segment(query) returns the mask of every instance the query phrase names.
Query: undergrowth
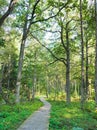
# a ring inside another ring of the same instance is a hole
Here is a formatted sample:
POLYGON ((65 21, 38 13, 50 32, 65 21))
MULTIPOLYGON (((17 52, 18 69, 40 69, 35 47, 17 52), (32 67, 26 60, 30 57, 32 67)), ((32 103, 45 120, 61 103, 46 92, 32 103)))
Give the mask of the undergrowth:
POLYGON ((95 105, 93 101, 91 102, 87 102, 85 106, 85 109, 83 110, 80 109, 80 103, 78 102, 73 102, 69 105, 65 103, 67 102, 61 101, 48 101, 50 102, 52 106, 51 110, 50 121, 49 130, 97 130, 97 111, 95 111, 95 105))
POLYGON ((26 102, 19 105, 12 105, 14 106, 4 105, 0 106, 0 130, 16 130, 23 121, 36 110, 40 108, 43 104, 37 99, 34 100, 36 101, 30 102, 26 102))

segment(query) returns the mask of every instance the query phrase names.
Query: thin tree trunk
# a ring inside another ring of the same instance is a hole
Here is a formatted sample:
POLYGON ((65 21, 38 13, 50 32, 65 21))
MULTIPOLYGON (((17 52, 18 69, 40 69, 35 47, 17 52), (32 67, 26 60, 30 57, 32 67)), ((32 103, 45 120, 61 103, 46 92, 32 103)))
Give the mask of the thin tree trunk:
POLYGON ((83 25, 82 12, 82 0, 80 0, 80 19, 81 25, 80 23, 81 31, 81 106, 83 110, 83 108, 85 97, 85 85, 84 76, 85 78, 84 69, 84 47, 83 34, 83 25))
POLYGON ((34 100, 35 96, 36 84, 37 80, 36 69, 36 65, 37 55, 37 51, 36 49, 34 56, 34 70, 33 74, 34 72, 33 76, 33 80, 32 93, 32 100, 34 100))
POLYGON ((89 92, 89 85, 88 72, 89 67, 88 62, 89 61, 88 58, 88 41, 86 41, 86 97, 88 100, 89 92))
POLYGON ((55 78, 54 80, 54 100, 56 100, 57 96, 57 82, 55 78))
POLYGON ((69 70, 70 66, 68 65, 66 65, 66 99, 67 103, 70 103, 71 99, 70 98, 70 71, 69 70))
POLYGON ((33 80, 32 93, 32 100, 34 100, 35 96, 36 83, 37 79, 36 74, 36 67, 34 65, 34 73, 33 80))
POLYGON ((49 85, 47 71, 46 73, 46 96, 48 99, 49 95, 49 85))
POLYGON ((56 82, 56 90, 57 97, 58 99, 59 90, 60 92, 59 87, 59 83, 58 85, 59 79, 57 73, 55 78, 56 82))
POLYGON ((0 93, 2 96, 2 83, 4 72, 4 65, 2 65, 1 71, 0 84, 0 93))
POLYGON ((66 49, 67 52, 66 53, 67 57, 66 62, 67 60, 66 67, 66 99, 67 103, 70 103, 71 102, 70 93, 70 45, 69 40, 68 27, 66 27, 66 42, 67 46, 66 44, 67 50, 66 49))
POLYGON ((95 50, 96 48, 95 52, 96 50, 95 63, 95 96, 96 108, 97 106, 97 0, 95 0, 95 15, 96 27, 96 47, 95 50))
POLYGON ((75 79, 74 84, 74 94, 76 98, 78 98, 78 94, 76 81, 75 79))
POLYGON ((10 103, 4 94, 2 88, 2 84, 4 73, 4 67, 6 66, 2 65, 1 73, 0 84, 0 93, 2 97, 6 103, 10 103))
POLYGON ((10 62, 9 60, 8 67, 8 73, 7 86, 7 97, 9 100, 9 95, 10 83, 10 68, 11 70, 10 66, 10 62))
POLYGON ((59 77, 58 76, 57 80, 58 78, 57 83, 58 95, 61 91, 61 82, 59 77))

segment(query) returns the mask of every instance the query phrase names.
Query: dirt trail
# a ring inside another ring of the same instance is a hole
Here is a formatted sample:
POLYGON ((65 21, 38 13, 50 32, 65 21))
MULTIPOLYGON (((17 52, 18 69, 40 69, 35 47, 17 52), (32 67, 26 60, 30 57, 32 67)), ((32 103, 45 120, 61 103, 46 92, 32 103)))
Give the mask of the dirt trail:
POLYGON ((44 106, 39 109, 39 110, 34 113, 25 121, 24 122, 17 130, 48 130, 49 126, 49 122, 50 110, 51 105, 46 101, 45 100, 44 98, 40 98, 40 99, 44 104, 44 106))

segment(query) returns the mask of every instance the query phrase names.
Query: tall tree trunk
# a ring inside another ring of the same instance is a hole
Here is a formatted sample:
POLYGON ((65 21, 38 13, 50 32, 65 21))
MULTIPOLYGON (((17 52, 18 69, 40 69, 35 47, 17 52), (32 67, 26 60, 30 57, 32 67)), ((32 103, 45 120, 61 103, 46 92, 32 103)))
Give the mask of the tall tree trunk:
MULTIPOLYGON (((66 30, 65 34, 66 32, 66 44, 64 41, 64 34, 63 36, 64 32, 64 29, 63 31, 64 27, 62 22, 61 27, 61 43, 63 47, 66 52, 66 58, 63 63, 64 63, 64 64, 66 67, 66 90, 65 88, 66 92, 66 99, 67 103, 70 103, 71 101, 70 92, 71 94, 70 89, 70 48, 69 35, 69 30, 68 26, 71 20, 69 21, 67 21, 66 26, 65 32, 66 30)), ((68 11, 67 13, 67 19, 68 17, 68 11)))
POLYGON ((83 110, 83 108, 85 97, 85 85, 84 76, 85 78, 84 69, 84 47, 83 34, 83 25, 82 12, 82 0, 80 0, 80 20, 81 34, 81 106, 83 110))
POLYGON ((95 96, 96 108, 97 106, 97 0, 95 0, 95 15, 96 27, 96 47, 95 50, 96 48, 95 52, 96 50, 95 63, 95 96))
POLYGON ((88 60, 88 41, 86 41, 86 97, 88 100, 89 92, 89 83, 88 72, 89 67, 88 63, 89 65, 88 60))
POLYGON ((66 65, 66 99, 67 103, 70 103, 71 99, 70 98, 70 67, 69 62, 68 60, 68 65, 66 65))
POLYGON ((25 23, 23 29, 22 42, 21 40, 20 52, 19 56, 18 69, 17 77, 16 88, 16 103, 19 103, 20 101, 20 88, 21 84, 22 72, 23 61, 24 55, 24 50, 26 42, 27 36, 28 32, 29 34, 30 24, 28 27, 28 11, 29 7, 28 5, 27 12, 25 19, 25 23))
POLYGON ((16 103, 19 103, 20 101, 20 92, 21 80, 22 74, 21 76, 22 71, 23 59, 24 55, 24 51, 26 39, 23 39, 21 45, 19 58, 18 69, 17 79, 16 86, 16 103))
POLYGON ((68 27, 66 27, 66 45, 67 43, 66 48, 67 48, 66 53, 66 57, 67 55, 66 60, 66 99, 67 103, 70 103, 71 99, 70 94, 70 49, 69 36, 68 27))
POLYGON ((11 69, 10 62, 12 61, 9 61, 8 66, 8 72, 7 85, 7 97, 9 100, 9 95, 10 83, 10 73, 11 69))

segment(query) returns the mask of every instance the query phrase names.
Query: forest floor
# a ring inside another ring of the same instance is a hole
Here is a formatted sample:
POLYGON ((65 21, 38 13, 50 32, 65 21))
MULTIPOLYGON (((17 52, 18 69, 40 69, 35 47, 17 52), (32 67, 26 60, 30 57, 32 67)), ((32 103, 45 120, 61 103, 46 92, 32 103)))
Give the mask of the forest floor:
POLYGON ((17 130, 48 130, 49 128, 49 122, 50 110, 51 106, 48 102, 43 99, 45 98, 40 98, 40 99, 44 104, 44 106, 42 107, 28 118, 17 130))
POLYGON ((81 102, 76 101, 72 101, 71 104, 67 104, 65 101, 61 101, 55 100, 57 101, 49 100, 50 103, 52 107, 51 108, 50 113, 49 126, 49 130, 97 130, 97 111, 95 109, 95 102, 93 101, 89 101, 85 103, 83 111, 81 108, 80 103, 81 102))

